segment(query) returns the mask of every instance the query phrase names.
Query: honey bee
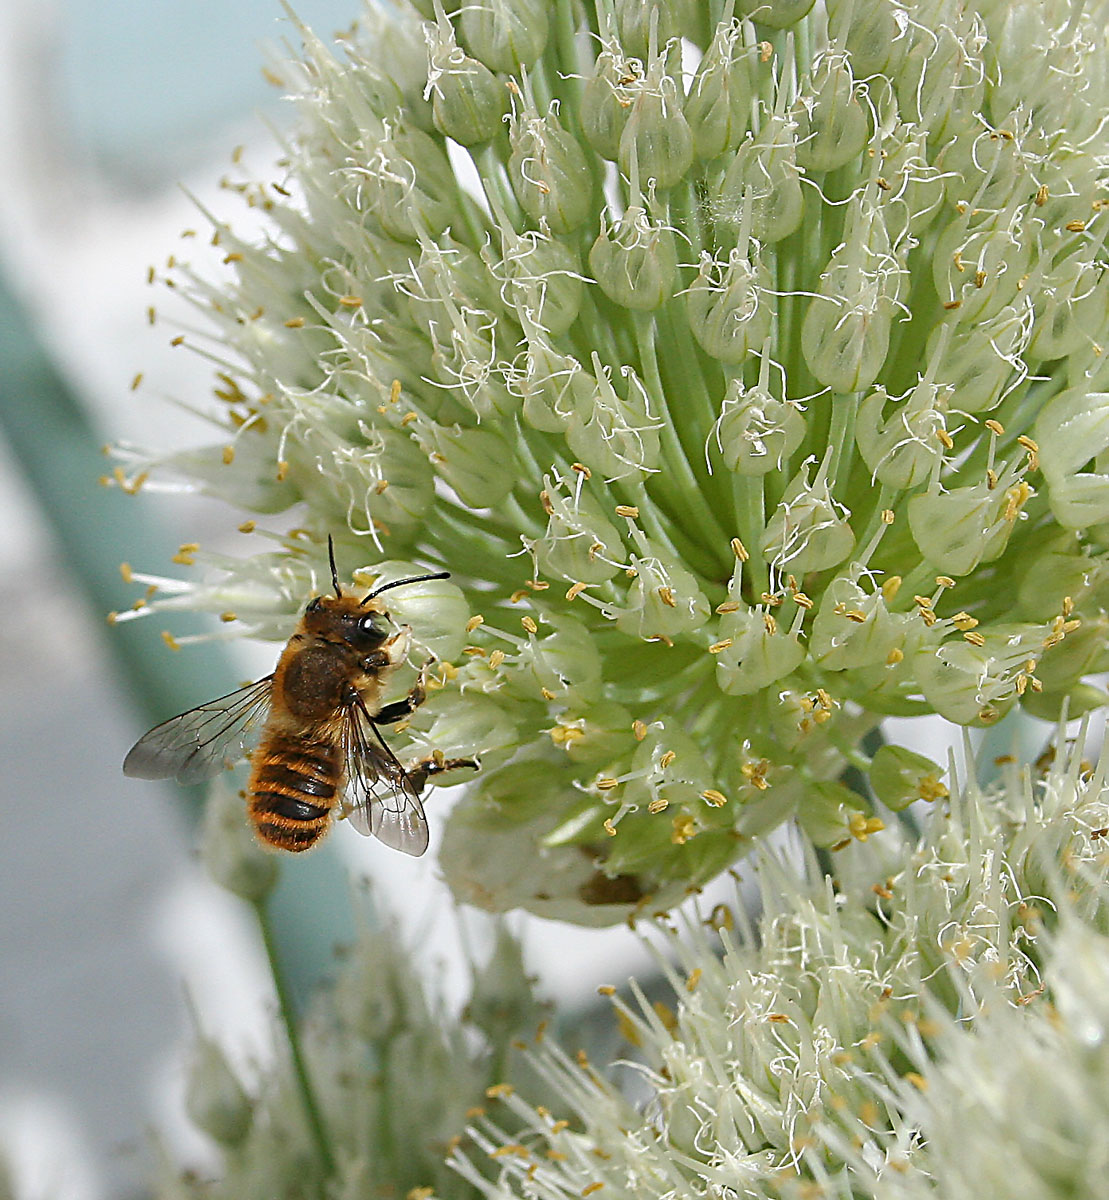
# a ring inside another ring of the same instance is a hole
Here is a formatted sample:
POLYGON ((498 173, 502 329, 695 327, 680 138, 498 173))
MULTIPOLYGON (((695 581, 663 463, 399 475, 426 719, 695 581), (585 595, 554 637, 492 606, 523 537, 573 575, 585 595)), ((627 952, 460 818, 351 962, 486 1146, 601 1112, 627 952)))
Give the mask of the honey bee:
POLYGON ((403 767, 382 736, 379 727, 403 720, 425 700, 429 658, 407 696, 390 704, 383 701, 389 678, 406 659, 412 627, 396 625, 378 597, 388 589, 450 576, 445 571, 385 583, 361 599, 344 594, 337 577, 333 544, 329 536, 329 556, 335 596, 321 595, 311 599, 271 675, 156 725, 132 747, 123 764, 124 775, 146 779, 174 778, 181 783, 196 784, 249 753, 252 767, 246 793, 249 818, 260 841, 292 853, 309 849, 324 835, 336 813, 358 830, 410 855, 422 855, 428 846, 428 829, 420 796, 429 775, 461 767, 478 768, 473 759, 445 759, 440 752, 403 767))

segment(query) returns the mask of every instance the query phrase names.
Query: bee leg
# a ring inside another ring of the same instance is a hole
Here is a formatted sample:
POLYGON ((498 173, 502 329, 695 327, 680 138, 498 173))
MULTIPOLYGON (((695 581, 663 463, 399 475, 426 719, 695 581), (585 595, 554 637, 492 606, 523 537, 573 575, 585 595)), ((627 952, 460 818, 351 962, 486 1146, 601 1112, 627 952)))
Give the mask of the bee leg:
POLYGON ((435 751, 431 755, 407 765, 405 771, 416 792, 422 792, 429 776, 460 768, 480 769, 480 763, 474 758, 445 758, 441 751, 435 751))
POLYGON ((373 718, 374 724, 392 724, 409 716, 425 701, 428 670, 436 660, 430 657, 422 665, 416 682, 406 697, 383 707, 373 718))

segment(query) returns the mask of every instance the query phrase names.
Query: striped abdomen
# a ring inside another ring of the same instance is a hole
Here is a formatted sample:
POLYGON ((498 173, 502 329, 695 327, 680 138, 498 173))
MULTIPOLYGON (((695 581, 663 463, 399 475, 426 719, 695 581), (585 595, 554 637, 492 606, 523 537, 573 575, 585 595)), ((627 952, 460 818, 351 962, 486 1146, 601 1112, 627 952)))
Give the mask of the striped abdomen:
POLYGON ((275 731, 264 737, 252 756, 253 766, 248 789, 249 814, 260 839, 278 848, 294 852, 309 849, 326 831, 342 785, 342 760, 339 746, 275 731))

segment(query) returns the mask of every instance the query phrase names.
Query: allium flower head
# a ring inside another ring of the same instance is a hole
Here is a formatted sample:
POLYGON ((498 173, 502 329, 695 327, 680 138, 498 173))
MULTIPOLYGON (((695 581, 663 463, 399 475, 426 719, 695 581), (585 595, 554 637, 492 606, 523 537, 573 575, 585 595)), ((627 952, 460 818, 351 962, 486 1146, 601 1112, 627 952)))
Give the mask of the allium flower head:
POLYGON ((324 540, 333 533, 343 573, 450 569, 454 580, 396 595, 396 606, 440 659, 439 687, 405 732, 415 750, 481 758, 482 775, 448 831, 446 870, 467 899, 608 921, 645 896, 663 905, 749 850, 751 839, 797 813, 831 845, 874 829, 863 798, 834 783, 862 732, 883 716, 936 712, 964 725, 992 724, 1017 704, 1044 714, 1103 700, 1081 677, 1105 666, 1109 424, 1105 258, 1106 5, 1063 0, 965 5, 954 0, 650 3, 645 0, 474 0, 459 7, 417 0, 368 8, 335 49, 301 28, 305 55, 282 70, 301 111, 277 180, 231 185, 268 217, 269 234, 250 242, 214 218, 226 273, 215 281, 179 262, 168 279, 215 326, 223 442, 207 450, 158 456, 133 451, 122 482, 173 477, 272 519, 296 506, 295 526, 267 552, 241 561, 185 556, 211 569, 201 585, 151 579, 150 609, 197 606, 279 638, 326 572, 324 540), (493 858, 509 864, 494 888, 477 868, 493 858))
POLYGON ((535 1062, 563 1103, 553 1109, 513 1094, 473 1123, 452 1164, 490 1200, 565 1200, 595 1193, 620 1200, 750 1197, 754 1200, 975 1200, 980 1196, 1022 1200, 1105 1196, 1109 1025, 1106 826, 1109 810, 1104 767, 1093 776, 1074 747, 1035 782, 1014 772, 996 795, 958 787, 947 805, 933 809, 919 841, 881 833, 877 852, 859 847, 841 857, 842 875, 832 882, 811 861, 803 874, 767 859, 762 874, 764 910, 756 925, 723 904, 669 935, 659 957, 674 995, 652 1003, 639 988, 602 987, 629 1046, 629 1058, 608 1071, 547 1041, 534 1052, 535 1062), (495 1182, 478 1173, 478 1165, 498 1168, 495 1182))

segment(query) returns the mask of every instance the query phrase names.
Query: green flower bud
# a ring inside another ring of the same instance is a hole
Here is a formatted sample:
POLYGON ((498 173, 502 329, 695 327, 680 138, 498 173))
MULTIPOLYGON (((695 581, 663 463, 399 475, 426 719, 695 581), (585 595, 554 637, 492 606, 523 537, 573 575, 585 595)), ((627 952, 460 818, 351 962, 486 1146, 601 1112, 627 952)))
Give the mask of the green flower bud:
POLYGON ((220 1046, 207 1037, 200 1037, 195 1045, 186 1083, 185 1100, 186 1111, 193 1124, 223 1146, 230 1148, 240 1145, 249 1133, 253 1118, 253 1107, 250 1099, 229 1064, 220 1046))
MULTIPOLYGON (((413 724, 427 729, 420 742, 428 748, 439 751, 447 758, 478 757, 484 770, 496 767, 511 757, 516 736, 514 715, 493 698, 470 691, 462 691, 451 695, 449 705, 438 703, 444 693, 440 691, 424 706, 429 714, 421 713, 422 720, 413 724)), ((448 785, 462 781, 461 770, 456 778, 453 773, 431 776, 431 783, 448 785)), ((472 781, 472 772, 467 771, 464 778, 467 783, 472 781)))
POLYGON ((508 495, 515 483, 513 452, 502 436, 490 429, 441 426, 431 421, 421 421, 417 427, 421 444, 429 456, 438 473, 466 504, 483 507, 496 505, 508 495))
POLYGON ((483 63, 465 54, 457 44, 449 22, 441 16, 435 23, 425 25, 429 62, 427 92, 432 98, 435 126, 444 134, 464 146, 472 146, 488 140, 501 130, 507 97, 506 88, 483 63))
POLYGON ((720 642, 728 643, 716 656, 716 679, 721 690, 730 695, 751 695, 786 677, 798 668, 804 659, 805 650, 795 630, 782 628, 771 614, 758 609, 741 609, 722 616, 719 625, 720 642))
POLYGON ((780 469, 802 442, 805 431, 804 419, 796 404, 776 399, 768 390, 769 360, 764 356, 759 384, 745 390, 740 379, 733 380, 729 386, 712 436, 728 469, 741 475, 758 476, 780 469))
POLYGON ((526 330, 530 326, 550 338, 557 338, 567 331, 576 319, 581 307, 583 287, 580 264, 574 251, 563 242, 532 231, 521 236, 509 235, 505 240, 502 261, 495 270, 505 281, 505 297, 514 306, 526 330))
POLYGON ((855 536, 846 519, 847 511, 831 495, 827 481, 830 456, 826 456, 815 477, 809 481, 809 468, 815 459, 807 459, 788 487, 776 510, 769 520, 759 546, 760 554, 780 572, 799 575, 833 566, 845 560, 855 543, 855 536))
POLYGON ((1028 372, 1021 356, 1028 343, 1030 328, 1030 315, 1025 307, 1007 307, 980 323, 962 324, 953 328, 945 324, 937 325, 930 337, 924 354, 930 362, 944 339, 941 374, 943 381, 957 398, 956 407, 966 413, 988 412, 1001 403, 1008 391, 1021 382, 1028 372))
POLYGON ((365 446, 338 447, 327 459, 321 454, 317 460, 318 469, 330 480, 333 489, 336 517, 361 532, 370 532, 384 528, 399 536, 406 536, 418 527, 434 490, 434 476, 426 457, 412 439, 399 431, 379 429, 362 424, 365 446))
POLYGON ((810 12, 816 0, 739 0, 737 7, 737 16, 745 16, 761 25, 776 29, 785 29, 797 23, 810 12))
POLYGON ((764 263, 752 261, 735 248, 730 253, 727 263, 718 261, 703 253, 698 274, 685 296, 691 330, 706 353, 723 362, 733 364, 741 363, 753 348, 761 348, 770 331, 772 306, 759 296, 772 286, 764 263))
POLYGON ((660 423, 651 415, 647 395, 640 380, 631 371, 627 373, 626 399, 617 393, 598 358, 594 355, 596 390, 586 420, 579 413, 567 426, 566 440, 571 451, 590 468, 599 472, 608 480, 639 478, 657 468, 660 446, 659 431, 660 423))
POLYGON ((1092 262, 1068 260, 1044 277, 1042 291, 1038 297, 1036 319, 1028 343, 1026 356, 1029 360, 1042 362, 1067 357, 1091 341, 1100 341, 1109 322, 1109 282, 1100 266, 1092 262))
POLYGON ((797 164, 805 172, 825 172, 835 170, 861 155, 869 134, 868 118, 855 96, 853 78, 845 56, 829 53, 821 58, 812 73, 812 93, 803 93, 794 111, 797 164))
POLYGON ((544 334, 530 331, 527 335, 528 348, 525 368, 515 383, 523 397, 522 416, 531 427, 546 432, 564 432, 575 414, 588 414, 597 386, 595 377, 584 369, 574 357, 558 353, 544 334))
POLYGON ((561 717, 558 724, 549 731, 552 741, 563 749, 571 762, 608 776, 619 774, 618 770, 604 768, 626 755, 634 725, 632 716, 624 706, 610 702, 603 702, 576 707, 561 717))
POLYGON ((661 59, 656 57, 649 62, 647 76, 634 87, 635 98, 620 138, 618 160, 622 171, 630 177, 634 176, 645 184, 652 179, 658 189, 670 188, 683 178, 693 159, 693 136, 681 108, 682 94, 672 78, 665 73, 661 59))
POLYGON ((738 228, 749 228, 752 236, 765 243, 775 243, 793 233, 801 222, 804 208, 791 123, 783 116, 774 116, 768 120, 758 134, 741 145, 716 190, 712 206, 717 221, 738 228))
POLYGON ((541 628, 551 627, 551 631, 540 638, 533 634, 521 649, 514 664, 518 671, 527 673, 535 685, 549 701, 564 704, 590 704, 600 698, 601 684, 600 659, 593 635, 581 621, 569 614, 546 614, 541 628))
POLYGON ((461 7, 460 30, 469 52, 493 72, 514 73, 521 67, 531 67, 544 50, 548 35, 548 5, 542 0, 469 0, 461 7))
POLYGON ((938 643, 934 638, 925 639, 914 654, 913 669, 929 705, 949 720, 965 725, 990 725, 996 723, 1026 690, 1032 671, 1043 651, 1044 628, 1040 626, 996 626, 978 639, 981 645, 954 639, 938 643))
POLYGON ((633 101, 630 85, 640 76, 641 65, 638 61, 626 59, 619 43, 613 38, 602 38, 603 51, 597 57, 593 73, 586 82, 582 97, 580 116, 582 129, 590 145, 599 156, 612 161, 617 160, 622 135, 633 101))
POLYGON ((1031 255, 1031 245, 1021 235, 1015 216, 1010 220, 1003 216, 983 224, 965 219, 953 222, 937 239, 933 270, 937 294, 956 320, 967 324, 992 317, 1013 300, 1027 273, 1031 255))
POLYGON ((1109 473, 1100 462, 1109 447, 1109 392, 1091 392, 1078 386, 1059 393, 1044 406, 1036 422, 1035 433, 1040 464, 1047 486, 1049 503, 1056 518, 1066 528, 1080 529, 1109 519, 1109 473), (1092 460, 1099 469, 1091 472, 1080 470, 1092 460))
POLYGON ((902 747, 888 744, 877 748, 868 772, 869 782, 878 800, 893 812, 901 811, 920 799, 930 801, 946 798, 949 790, 939 781, 946 772, 926 757, 902 747))
POLYGON ((350 179, 350 186, 387 236, 403 242, 415 242, 423 235, 437 236, 448 226, 453 214, 454 175, 445 154, 433 139, 419 129, 402 126, 393 127, 386 121, 383 137, 375 147, 367 168, 350 179))
POLYGON ((871 830, 867 828, 866 814, 869 810, 862 796, 839 783, 825 782, 813 785, 797 815, 798 823, 816 846, 839 848, 859 836, 864 840, 871 830))
POLYGON ((654 46, 661 48, 676 38, 681 37, 695 11, 695 0, 613 0, 619 39, 627 55, 646 61, 654 46))
POLYGON ((742 44, 741 26, 738 22, 722 23, 717 28, 711 44, 703 57, 686 96, 684 114, 693 136, 694 149, 698 158, 711 159, 738 147, 748 131, 754 94, 753 76, 756 49, 742 44))
POLYGON ((549 478, 545 478, 545 494, 549 518, 546 534, 531 545, 539 570, 572 583, 599 583, 609 578, 625 565, 625 552, 621 535, 603 513, 590 493, 565 495, 553 485, 549 478))
POLYGON ((1031 491, 1012 471, 1007 471, 992 487, 988 479, 976 484, 944 491, 937 487, 909 499, 907 508, 910 527, 915 541, 925 559, 942 573, 956 577, 968 574, 980 563, 992 561, 1002 553, 1031 491))
POLYGON ((946 431, 945 414, 953 393, 951 388, 922 379, 911 392, 890 399, 881 387, 860 404, 856 425, 856 440, 863 459, 875 478, 885 485, 901 489, 912 488, 927 481, 934 473, 943 457, 944 447, 938 435, 946 431), (883 415, 888 403, 891 407, 888 416, 883 415))
POLYGON ((595 279, 609 299, 625 308, 641 311, 653 310, 672 295, 677 274, 677 256, 672 234, 666 226, 651 219, 643 207, 632 205, 618 219, 602 216, 601 231, 589 253, 589 265, 595 279))
POLYGON ((224 888, 250 903, 257 904, 266 898, 277 883, 279 864, 275 855, 262 847, 255 838, 247 820, 245 800, 224 778, 219 778, 210 786, 204 817, 201 851, 205 865, 213 879, 224 888))
POLYGON ((632 556, 631 567, 637 574, 627 593, 627 607, 610 606, 618 629, 637 638, 671 640, 691 633, 705 624, 709 616, 709 605, 694 576, 676 563, 668 563, 656 558, 646 559, 632 556))
POLYGON ((857 581, 863 570, 856 566, 846 575, 839 575, 828 585, 814 619, 809 642, 809 653, 820 666, 828 670, 845 670, 885 664, 903 647, 908 624, 916 618, 908 614, 890 612, 881 588, 864 589, 857 581))
POLYGON ((898 24, 899 10, 883 3, 849 0, 828 0, 828 34, 831 41, 848 50, 853 74, 859 80, 881 72, 898 52, 898 44, 903 36, 898 24))
POLYGON ((588 164, 581 143, 560 125, 553 111, 542 117, 533 111, 526 111, 511 123, 510 136, 512 148, 508 163, 508 170, 515 194, 525 212, 537 223, 544 222, 549 230, 557 234, 566 233, 578 228, 593 214, 593 196, 588 164))

